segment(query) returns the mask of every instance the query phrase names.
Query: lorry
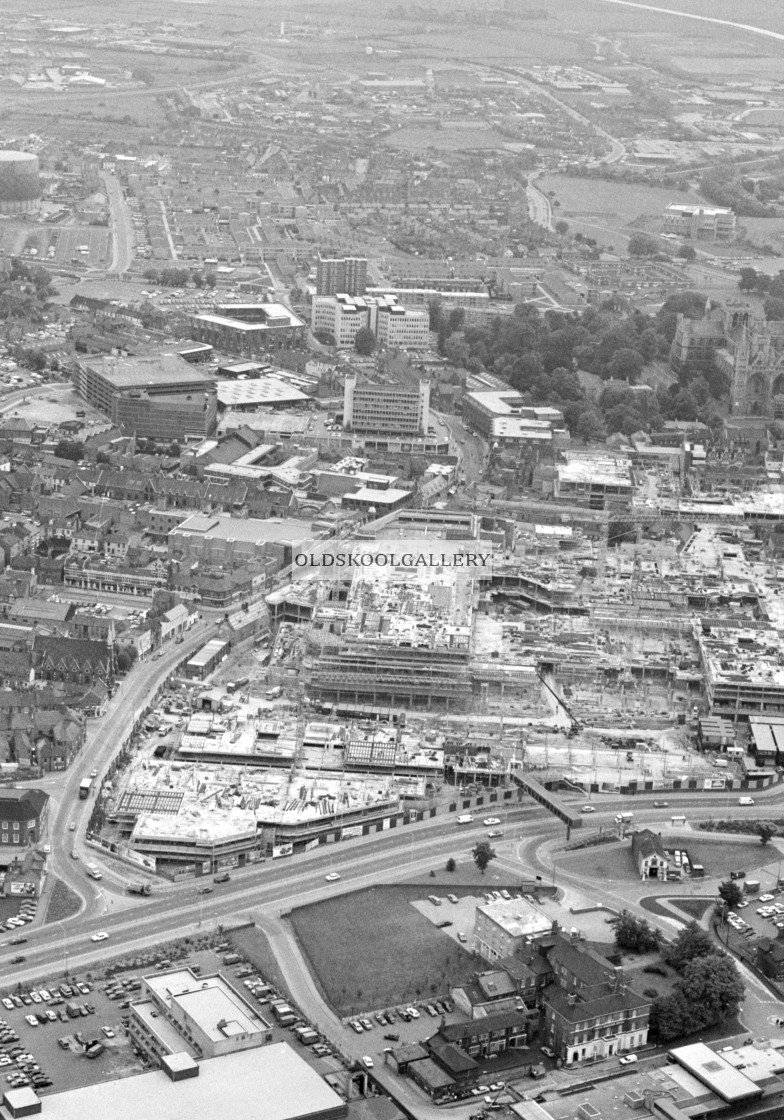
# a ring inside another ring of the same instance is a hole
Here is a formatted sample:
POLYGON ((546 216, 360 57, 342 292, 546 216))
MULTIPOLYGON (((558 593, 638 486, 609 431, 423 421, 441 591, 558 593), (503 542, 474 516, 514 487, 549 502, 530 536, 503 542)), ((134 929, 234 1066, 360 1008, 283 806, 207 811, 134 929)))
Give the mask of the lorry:
POLYGON ((127 884, 127 888, 128 893, 146 897, 150 896, 152 889, 150 882, 135 882, 127 884))
POLYGON ((100 881, 102 878, 102 873, 96 864, 89 862, 85 864, 86 874, 93 879, 100 881))
POLYGON ((618 825, 631 822, 633 819, 633 812, 623 812, 616 815, 614 819, 616 825, 618 825))

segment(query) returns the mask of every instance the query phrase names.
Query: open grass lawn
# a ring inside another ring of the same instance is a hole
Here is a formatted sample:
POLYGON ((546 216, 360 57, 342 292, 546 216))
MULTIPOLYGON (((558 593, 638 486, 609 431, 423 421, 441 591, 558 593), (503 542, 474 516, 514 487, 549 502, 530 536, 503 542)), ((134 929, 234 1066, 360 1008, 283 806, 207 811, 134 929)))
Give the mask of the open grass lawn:
POLYGON ((715 902, 715 898, 673 898, 669 900, 672 905, 679 910, 684 913, 692 920, 700 921, 703 916, 708 909, 713 906, 715 902))
MULTIPOLYGON (((386 1007, 429 996, 445 995, 450 987, 472 980, 475 967, 472 956, 413 907, 410 901, 424 898, 435 889, 433 885, 413 884, 373 888, 294 910, 290 918, 301 947, 326 998, 338 1014, 345 1015, 386 1007)), ((455 895, 475 892, 452 884, 455 895)))

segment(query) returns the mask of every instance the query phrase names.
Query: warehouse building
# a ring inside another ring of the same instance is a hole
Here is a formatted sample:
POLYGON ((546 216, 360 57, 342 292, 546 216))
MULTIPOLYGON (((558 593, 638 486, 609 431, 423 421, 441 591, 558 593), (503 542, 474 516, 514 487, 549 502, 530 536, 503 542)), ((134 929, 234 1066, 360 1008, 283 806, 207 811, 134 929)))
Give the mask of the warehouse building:
POLYGON ((103 1080, 91 1085, 45 1096, 45 1108, 36 1096, 37 1110, 49 1120, 82 1120, 86 1117, 110 1117, 114 1120, 137 1120, 141 1117, 154 1117, 158 1120, 180 1120, 184 1117, 242 1116, 246 1120, 339 1120, 347 1115, 347 1103, 286 1043, 279 1043, 196 1063, 184 1055, 175 1055, 163 1063, 163 1068, 126 1079, 103 1080))

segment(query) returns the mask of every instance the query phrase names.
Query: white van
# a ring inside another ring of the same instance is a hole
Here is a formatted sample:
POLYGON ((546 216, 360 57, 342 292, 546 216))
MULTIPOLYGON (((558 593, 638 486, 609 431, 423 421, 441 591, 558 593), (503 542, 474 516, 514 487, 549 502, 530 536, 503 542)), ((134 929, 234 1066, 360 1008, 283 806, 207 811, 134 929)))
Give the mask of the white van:
POLYGON ((738 806, 754 806, 754 801, 751 797, 747 796, 742 796, 738 798, 738 806))
POLYGON ((468 813, 457 816, 456 822, 458 825, 472 823, 474 819, 472 814, 468 813))

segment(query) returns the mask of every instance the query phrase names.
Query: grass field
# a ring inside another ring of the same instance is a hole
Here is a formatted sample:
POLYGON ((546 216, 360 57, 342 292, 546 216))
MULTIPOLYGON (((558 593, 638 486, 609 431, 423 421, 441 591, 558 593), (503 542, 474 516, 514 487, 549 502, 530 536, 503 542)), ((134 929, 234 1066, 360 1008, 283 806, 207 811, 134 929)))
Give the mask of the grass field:
MULTIPOLYGON (((381 1008, 429 996, 445 995, 450 987, 473 979, 475 966, 471 955, 409 904, 413 900, 425 898, 433 889, 433 885, 413 884, 409 885, 372 888, 292 911, 290 919, 302 949, 327 1000, 340 1015, 381 1008)), ((463 888, 453 885, 454 894, 474 893, 475 888, 463 888)))
POLYGON ((45 917, 44 924, 48 924, 69 918, 79 912, 81 901, 78 895, 74 892, 60 879, 56 879, 51 894, 45 917))
MULTIPOLYGON (((706 876, 728 877, 731 869, 742 868, 750 872, 774 861, 778 856, 774 850, 763 848, 759 842, 727 842, 720 839, 711 839, 700 833, 692 833, 679 836, 666 836, 665 846, 686 849, 692 862, 704 865, 706 876)), ((637 870, 633 861, 630 841, 610 847, 593 848, 573 853, 564 853, 558 857, 558 865, 570 874, 584 875, 588 878, 624 879, 637 878, 637 870)))

